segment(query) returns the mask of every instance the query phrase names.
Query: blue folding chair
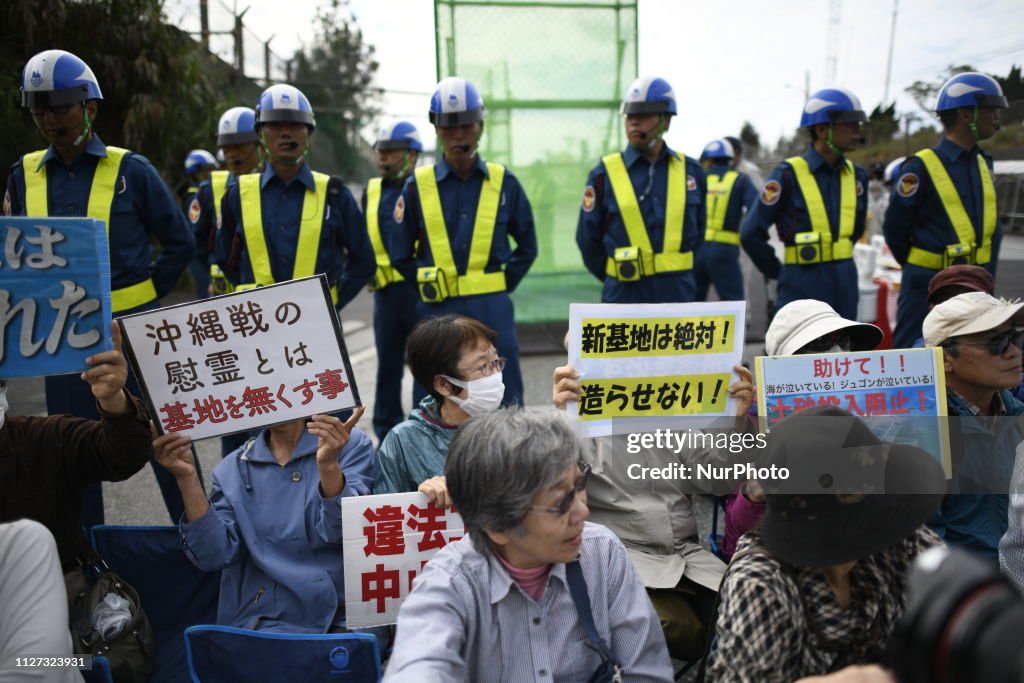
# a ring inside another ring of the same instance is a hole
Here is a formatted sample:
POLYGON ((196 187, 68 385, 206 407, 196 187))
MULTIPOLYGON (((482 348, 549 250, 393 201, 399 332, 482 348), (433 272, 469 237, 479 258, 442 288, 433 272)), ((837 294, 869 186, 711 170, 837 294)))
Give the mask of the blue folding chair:
POLYGON ((102 656, 94 656, 91 670, 82 670, 81 673, 85 683, 114 683, 112 671, 109 662, 106 657, 102 656))
POLYGON ((302 681, 328 681, 340 683, 371 683, 381 680, 381 663, 376 637, 363 633, 317 634, 288 634, 254 631, 227 626, 201 625, 186 629, 185 638, 189 672, 193 683, 236 683, 240 681, 262 681, 268 683, 302 681))
POLYGON ((154 664, 150 683, 176 682, 186 680, 188 668, 183 631, 191 625, 216 622, 220 583, 220 572, 205 572, 195 567, 182 550, 179 529, 174 526, 94 526, 91 531, 92 544, 111 569, 135 588, 153 628, 155 641, 154 664))
POLYGON ((725 496, 713 496, 712 502, 713 506, 712 527, 707 538, 711 552, 721 559, 724 559, 724 552, 723 547, 724 533, 718 533, 719 508, 724 519, 727 504, 725 496))

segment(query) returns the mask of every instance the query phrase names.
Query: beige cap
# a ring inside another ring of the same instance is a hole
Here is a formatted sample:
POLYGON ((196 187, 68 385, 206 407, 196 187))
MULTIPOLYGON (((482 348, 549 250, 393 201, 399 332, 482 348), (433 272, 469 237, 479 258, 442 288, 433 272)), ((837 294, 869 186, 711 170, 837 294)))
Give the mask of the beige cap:
POLYGON ((848 320, 842 317, 829 305, 821 301, 810 299, 801 299, 788 303, 776 313, 766 333, 766 351, 769 356, 781 356, 792 355, 807 344, 820 337, 839 331, 844 331, 850 335, 853 343, 853 350, 872 350, 881 342, 883 335, 881 329, 874 325, 848 320))
POLYGON ((968 292, 954 297, 934 307, 924 320, 923 327, 923 334, 926 346, 935 347, 950 338, 993 330, 1009 320, 1016 322, 1024 321, 1024 316, 1020 312, 1024 307, 1024 303, 1011 303, 994 297, 984 292, 968 292))

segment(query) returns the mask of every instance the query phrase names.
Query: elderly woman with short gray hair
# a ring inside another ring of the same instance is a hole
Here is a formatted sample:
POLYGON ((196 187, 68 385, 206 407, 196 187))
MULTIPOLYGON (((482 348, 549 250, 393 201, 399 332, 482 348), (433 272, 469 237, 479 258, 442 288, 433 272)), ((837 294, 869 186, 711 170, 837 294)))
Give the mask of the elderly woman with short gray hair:
POLYGON ((621 542, 605 527, 585 522, 588 513, 585 488, 590 468, 582 463, 582 445, 563 416, 558 413, 505 409, 473 418, 460 429, 450 447, 446 467, 447 486, 469 535, 438 552, 418 577, 398 616, 397 641, 384 678, 388 682, 587 681, 601 669, 610 679, 616 669, 629 681, 672 681, 671 664, 658 619, 621 542))

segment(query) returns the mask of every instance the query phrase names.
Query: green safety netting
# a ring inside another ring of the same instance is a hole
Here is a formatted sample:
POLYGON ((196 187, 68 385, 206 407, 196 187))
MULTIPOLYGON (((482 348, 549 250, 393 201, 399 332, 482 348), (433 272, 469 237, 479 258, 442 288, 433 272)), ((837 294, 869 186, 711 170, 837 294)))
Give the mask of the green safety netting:
POLYGON ((597 302, 600 297, 600 282, 584 269, 574 238, 581 197, 589 171, 603 155, 624 145, 622 118, 617 112, 622 92, 637 73, 637 1, 602 0, 558 1, 521 0, 435 0, 438 79, 457 75, 468 79, 479 87, 486 106, 486 127, 479 151, 485 160, 506 164, 522 182, 533 207, 540 253, 530 272, 513 295, 518 323, 567 320, 569 302, 597 302))

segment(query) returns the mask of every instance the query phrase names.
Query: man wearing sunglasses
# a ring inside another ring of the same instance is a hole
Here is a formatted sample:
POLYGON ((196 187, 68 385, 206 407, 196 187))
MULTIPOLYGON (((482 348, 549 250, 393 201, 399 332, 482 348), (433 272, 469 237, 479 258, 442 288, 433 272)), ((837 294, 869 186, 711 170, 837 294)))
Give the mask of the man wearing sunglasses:
POLYGON ((923 329, 926 346, 942 346, 954 472, 948 495, 931 524, 948 545, 962 546, 995 563, 998 556, 998 542, 1008 527, 1008 494, 1016 449, 1022 438, 1017 416, 1024 414, 1024 404, 1016 400, 1008 390, 1020 383, 1021 347, 1024 341, 1024 303, 1008 303, 981 292, 971 292, 956 296, 934 307, 924 320, 923 329))
MULTIPOLYGON (((192 259, 196 242, 176 201, 153 165, 145 157, 119 147, 107 146, 93 130, 102 93, 94 73, 82 59, 63 50, 47 50, 30 58, 21 76, 21 101, 50 147, 25 155, 11 167, 3 209, 8 216, 59 217, 88 217, 104 221, 109 246, 112 313, 117 316, 158 308, 159 298, 168 294, 192 259), (161 245, 154 259, 153 238, 161 245)), ((72 375, 46 377, 46 398, 48 414, 65 414, 92 419, 100 417, 89 389, 72 375)), ((171 519, 179 519, 184 510, 174 479, 152 461, 171 519)), ((103 523, 103 501, 98 483, 86 490, 82 523, 87 526, 103 523)), ((142 395, 132 374, 127 386, 134 395, 142 395)))

